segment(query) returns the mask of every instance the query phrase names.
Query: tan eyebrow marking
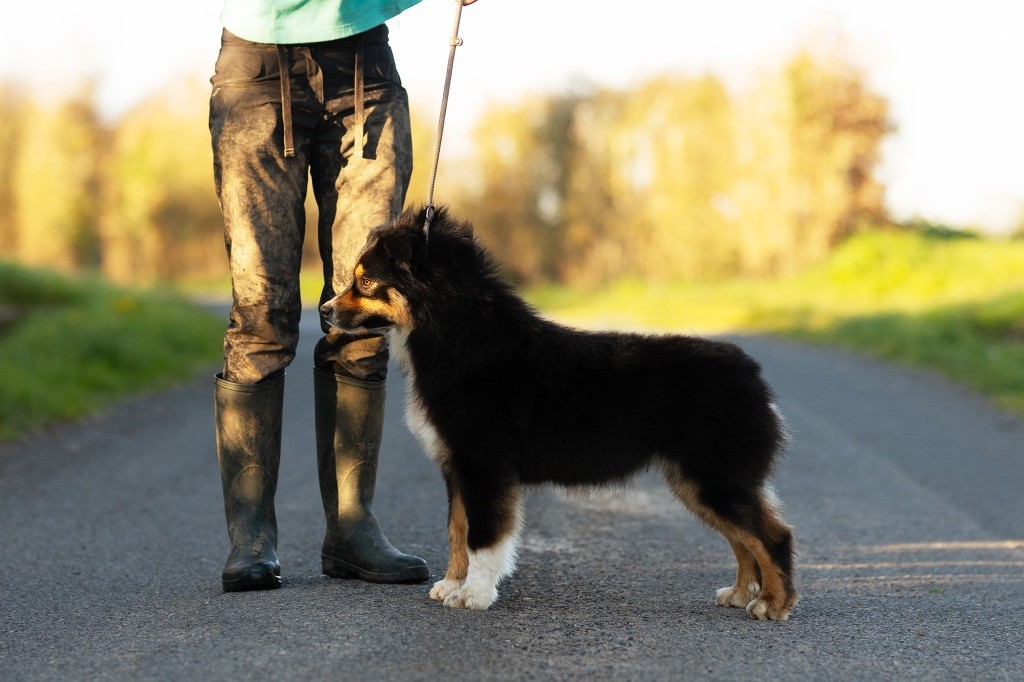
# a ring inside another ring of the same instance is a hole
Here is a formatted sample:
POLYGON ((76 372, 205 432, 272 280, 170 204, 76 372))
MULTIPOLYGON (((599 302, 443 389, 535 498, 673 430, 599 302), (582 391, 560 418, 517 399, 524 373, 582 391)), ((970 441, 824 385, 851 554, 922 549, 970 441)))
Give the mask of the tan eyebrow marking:
POLYGON ((338 302, 341 308, 352 311, 358 311, 361 316, 378 315, 382 316, 392 322, 411 328, 413 322, 407 299, 395 290, 389 288, 387 301, 360 296, 356 296, 350 288, 340 295, 338 302))

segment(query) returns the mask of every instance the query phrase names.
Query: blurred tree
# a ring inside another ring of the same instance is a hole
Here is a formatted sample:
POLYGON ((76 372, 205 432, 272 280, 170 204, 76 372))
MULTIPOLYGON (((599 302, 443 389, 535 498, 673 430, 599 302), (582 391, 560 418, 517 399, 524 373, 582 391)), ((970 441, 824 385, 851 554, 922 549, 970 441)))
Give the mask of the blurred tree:
POLYGON ((710 277, 736 271, 736 240, 735 209, 729 196, 736 179, 732 104, 724 87, 715 77, 706 76, 695 80, 663 77, 648 82, 626 96, 627 112, 620 124, 620 133, 633 139, 632 149, 620 161, 637 196, 633 202, 632 219, 644 225, 643 238, 634 246, 634 265, 644 276, 656 278, 710 277))
POLYGON ((556 245, 550 250, 564 252, 557 279, 588 285, 595 285, 619 275, 630 268, 637 246, 648 238, 646 226, 636 219, 637 192, 630 166, 621 164, 623 159, 638 151, 629 131, 623 136, 621 128, 627 98, 616 90, 598 90, 576 102, 569 138, 572 142, 571 155, 565 155, 567 180, 563 185, 562 208, 564 244, 560 250, 556 245))
POLYGON ((4 150, 0 158, 0 254, 6 257, 15 256, 17 247, 17 223, 15 211, 14 161, 19 155, 19 145, 28 102, 23 93, 23 88, 11 82, 1 82, 0 87, 0 149, 4 150))
POLYGON ((129 112, 115 129, 105 195, 106 209, 103 222, 104 272, 114 280, 152 280, 184 275, 212 275, 226 272, 222 224, 215 193, 212 172, 212 155, 206 118, 208 89, 188 78, 174 84, 129 112))
POLYGON ((16 126, 18 142, 11 172, 11 184, 17 233, 14 252, 22 262, 68 270, 99 265, 101 255, 97 227, 100 209, 101 158, 106 135, 94 107, 92 85, 87 85, 78 93, 55 107, 48 107, 32 101, 23 110, 21 124, 16 126))
POLYGON ((598 139, 587 139, 577 123, 580 116, 595 109, 587 106, 593 95, 584 94, 585 86, 576 85, 565 95, 530 97, 514 104, 495 105, 486 111, 474 133, 475 147, 469 173, 458 173, 454 163, 449 169, 459 181, 455 205, 473 218, 481 238, 495 250, 504 267, 515 277, 529 283, 554 280, 579 282, 592 276, 599 251, 615 252, 616 232, 604 228, 614 226, 610 200, 608 185, 611 177, 598 139))
POLYGON ((1010 237, 1014 240, 1024 240, 1024 208, 1022 208, 1019 216, 1014 227, 1010 231, 1010 237))
POLYGON ((543 277, 550 255, 544 253, 543 243, 551 226, 550 216, 543 215, 539 207, 542 172, 545 161, 539 160, 550 153, 538 137, 539 128, 547 121, 545 99, 529 97, 517 104, 494 104, 485 112, 473 134, 474 147, 472 184, 463 187, 464 196, 458 203, 465 215, 472 216, 478 235, 497 252, 504 267, 513 275, 528 281, 535 281, 543 277))
POLYGON ((891 128, 884 99, 869 91, 861 74, 841 59, 817 57, 804 51, 776 72, 762 76, 750 92, 732 96, 717 78, 657 77, 625 91, 604 90, 547 97, 488 110, 477 130, 476 166, 479 176, 468 208, 503 261, 526 281, 554 280, 593 284, 628 274, 660 279, 715 277, 733 274, 771 274, 795 269, 816 261, 862 224, 885 221, 883 188, 873 176, 881 141, 891 128))
MULTIPOLYGON (((531 96, 489 107, 479 121, 468 158, 456 159, 446 146, 435 199, 470 217, 508 272, 526 283, 549 281, 595 285, 628 275, 664 280, 787 272, 814 262, 863 224, 885 221, 884 189, 874 176, 880 145, 890 128, 886 101, 869 89, 862 74, 840 57, 804 50, 780 67, 761 74, 747 91, 732 94, 716 77, 660 76, 622 90, 573 85, 564 94, 531 96)), ((107 275, 118 280, 225 275, 221 220, 214 193, 206 116, 208 88, 185 80, 134 108, 108 132, 97 120, 88 90, 53 108, 21 100, 11 85, 0 91, 0 139, 11 161, 0 169, 0 246, 23 260, 69 268, 100 264, 107 275)), ((426 200, 436 113, 418 108, 413 113, 415 166, 407 204, 426 200)), ((315 207, 309 192, 305 260, 318 268, 315 207)))
MULTIPOLYGON (((584 169, 588 160, 581 148, 581 143, 576 130, 576 119, 582 103, 587 99, 578 85, 569 88, 569 92, 563 95, 551 96, 536 104, 530 137, 535 140, 536 149, 527 151, 531 162, 527 170, 532 177, 530 199, 538 224, 533 240, 538 251, 538 278, 546 280, 571 280, 580 263, 586 260, 596 234, 601 233, 602 222, 594 221, 588 235, 579 235, 573 230, 574 210, 574 175, 584 169)), ((598 196, 599 187, 593 186, 586 194, 591 201, 598 196)))
POLYGON ((834 246, 864 224, 885 222, 884 189, 873 175, 883 137, 891 130, 885 99, 869 91, 861 73, 839 57, 814 56, 802 51, 777 73, 763 77, 742 108, 738 119, 740 168, 737 200, 741 233, 741 271, 757 274, 772 274, 796 269, 823 258, 834 246))

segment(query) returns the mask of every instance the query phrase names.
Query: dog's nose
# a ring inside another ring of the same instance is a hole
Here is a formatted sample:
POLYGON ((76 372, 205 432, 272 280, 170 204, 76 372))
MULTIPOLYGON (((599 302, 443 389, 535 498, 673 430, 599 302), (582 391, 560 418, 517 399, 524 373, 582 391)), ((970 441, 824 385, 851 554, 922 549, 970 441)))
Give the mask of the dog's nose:
POLYGON ((329 303, 324 303, 319 309, 320 314, 323 318, 327 318, 330 314, 332 312, 332 308, 329 303))

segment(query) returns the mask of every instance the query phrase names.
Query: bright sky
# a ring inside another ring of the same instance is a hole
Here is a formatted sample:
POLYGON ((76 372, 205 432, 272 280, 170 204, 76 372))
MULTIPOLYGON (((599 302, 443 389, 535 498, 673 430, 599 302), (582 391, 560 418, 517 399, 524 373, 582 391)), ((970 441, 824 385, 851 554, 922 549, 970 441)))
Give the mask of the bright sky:
MULTIPOLYGON (((575 78, 618 87, 664 70, 696 75, 710 70, 738 88, 755 71, 781 62, 800 44, 823 32, 844 35, 852 59, 865 68, 872 86, 889 98, 899 129, 886 146, 881 174, 889 189, 889 203, 897 217, 919 217, 999 231, 1015 226, 1024 214, 1024 4, 1018 0, 974 0, 970 3, 911 0, 759 0, 600 2, 596 0, 481 0, 464 10, 461 35, 466 43, 457 54, 445 153, 457 153, 477 113, 489 99, 512 99, 526 90, 559 90, 575 78)), ((115 116, 181 73, 210 75, 219 44, 219 0, 181 0, 160 4, 135 0, 13 2, 0 25, 0 75, 43 83, 43 92, 54 93, 91 74, 98 78, 100 104, 106 115, 115 116)), ((391 22, 393 45, 403 79, 413 99, 436 111, 454 10, 453 0, 425 0, 391 22)))

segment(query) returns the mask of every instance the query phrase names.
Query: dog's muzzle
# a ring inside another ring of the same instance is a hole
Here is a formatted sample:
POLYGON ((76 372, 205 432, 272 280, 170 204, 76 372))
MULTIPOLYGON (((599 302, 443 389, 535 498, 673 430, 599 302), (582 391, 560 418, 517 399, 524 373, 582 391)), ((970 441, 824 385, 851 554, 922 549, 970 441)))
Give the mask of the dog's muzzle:
POLYGON ((323 320, 327 322, 330 326, 338 328, 345 328, 338 316, 337 310, 334 303, 337 298, 337 296, 320 305, 319 312, 323 320))

